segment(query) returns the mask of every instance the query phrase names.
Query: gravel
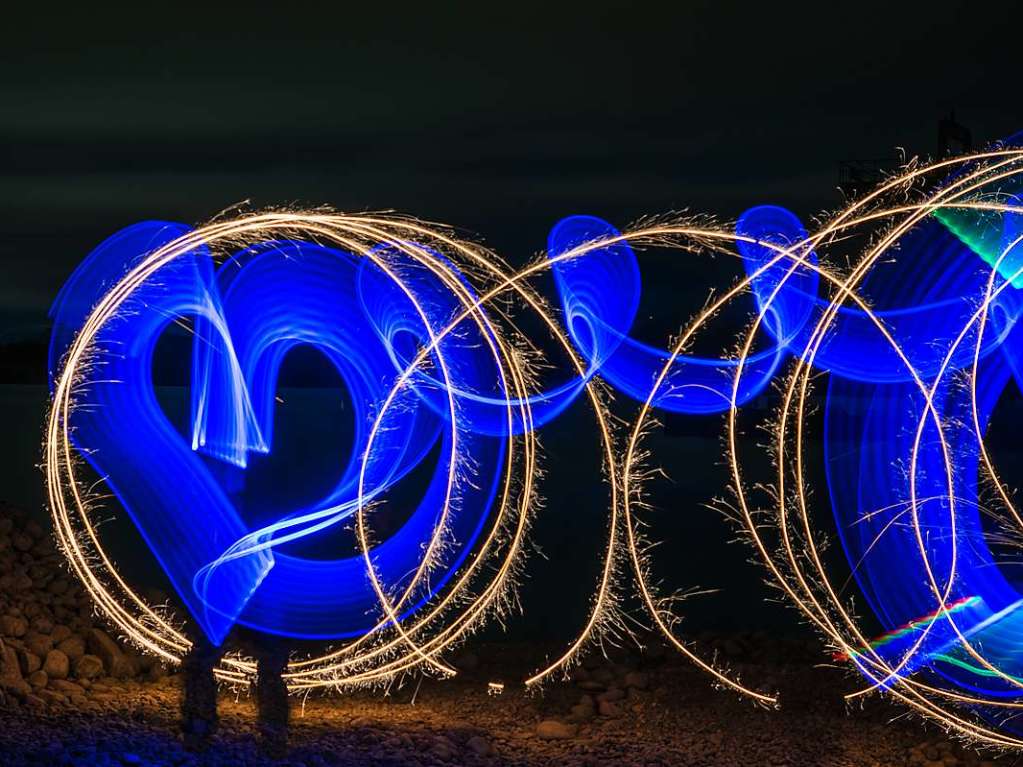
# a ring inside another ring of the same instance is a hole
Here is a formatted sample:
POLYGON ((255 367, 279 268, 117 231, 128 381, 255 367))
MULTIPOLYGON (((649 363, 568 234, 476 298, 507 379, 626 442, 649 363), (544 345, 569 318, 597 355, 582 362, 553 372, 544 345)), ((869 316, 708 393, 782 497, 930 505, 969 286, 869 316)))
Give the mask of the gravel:
POLYGON ((178 730, 180 677, 124 645, 97 619, 80 588, 67 574, 47 532, 24 516, 0 507, 0 765, 285 765, 311 767, 482 765, 592 767, 600 765, 631 767, 742 765, 855 767, 947 767, 991 765, 992 757, 961 746, 877 697, 850 711, 841 697, 857 683, 849 674, 822 664, 827 659, 816 644, 755 634, 697 637, 752 685, 781 690, 783 707, 775 712, 712 687, 707 678, 654 640, 643 650, 616 649, 606 657, 594 651, 566 679, 553 681, 540 691, 526 691, 519 683, 557 647, 475 642, 451 660, 462 672, 452 680, 409 678, 387 690, 293 700, 290 754, 285 762, 268 759, 259 752, 254 701, 246 691, 223 691, 220 702, 221 724, 208 751, 196 754, 185 749, 178 730))

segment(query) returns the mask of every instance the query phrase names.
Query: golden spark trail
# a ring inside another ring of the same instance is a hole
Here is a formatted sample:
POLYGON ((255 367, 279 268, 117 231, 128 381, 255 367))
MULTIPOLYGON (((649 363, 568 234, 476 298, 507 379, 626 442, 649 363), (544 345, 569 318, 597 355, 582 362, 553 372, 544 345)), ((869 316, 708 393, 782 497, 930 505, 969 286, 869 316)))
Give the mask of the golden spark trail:
MULTIPOLYGON (((290 211, 256 213, 207 224, 148 254, 97 303, 68 352, 56 383, 45 434, 45 470, 56 535, 71 567, 105 617, 137 646, 177 663, 190 645, 172 618, 146 603, 124 580, 102 546, 88 498, 77 481, 78 462, 68 427, 99 331, 121 311, 132 293, 168 263, 202 245, 214 253, 264 240, 302 238, 328 243, 372 261, 401 289, 430 333, 374 417, 360 472, 356 527, 359 549, 381 610, 375 630, 319 656, 292 661, 286 675, 290 689, 343 688, 378 683, 417 669, 448 675, 456 673, 443 656, 492 616, 501 615, 521 569, 530 523, 538 508, 540 453, 529 405, 539 374, 521 350, 527 340, 495 303, 510 299, 540 320, 584 382, 609 487, 607 537, 586 623, 558 657, 524 681, 530 687, 566 668, 618 618, 617 578, 625 567, 653 625, 675 649, 719 683, 768 706, 777 702, 775 695, 750 688, 706 659, 674 631, 675 616, 657 594, 637 515, 647 474, 642 446, 656 400, 676 361, 725 306, 750 293, 756 278, 781 265, 786 272, 738 340, 725 429, 726 456, 740 525, 770 579, 820 634, 831 651, 856 660, 869 685, 850 697, 879 689, 915 711, 963 735, 998 747, 1023 748, 1023 740, 987 724, 966 707, 1019 710, 1023 703, 969 695, 903 673, 936 624, 949 625, 961 649, 986 672, 1020 688, 1018 678, 989 659, 960 626, 961 610, 951 597, 957 569, 955 455, 934 397, 958 350, 977 331, 970 372, 973 431, 980 446, 980 464, 1014 526, 1023 536, 1023 520, 985 447, 975 386, 988 310, 1013 278, 996 287, 995 273, 1020 239, 1006 247, 991 269, 984 296, 931 377, 921 375, 886 324, 859 291, 871 268, 896 254, 898 240, 941 208, 1018 215, 1023 207, 983 199, 983 191, 1008 180, 1023 180, 1023 150, 1000 149, 907 170, 840 212, 801 242, 786 246, 757 241, 724 228, 671 221, 642 225, 616 236, 592 240, 514 271, 489 251, 434 225, 392 216, 290 211), (910 497, 903 517, 912 527, 934 605, 933 619, 922 623, 899 661, 885 660, 840 595, 823 560, 805 464, 808 404, 819 351, 845 305, 862 314, 890 347, 923 399, 908 469, 910 497), (693 260, 708 251, 739 258, 738 243, 755 243, 774 254, 767 263, 727 288, 682 327, 646 397, 624 428, 616 427, 600 385, 587 376, 587 364, 564 329, 563 321, 531 284, 555 265, 619 244, 666 246, 693 260), (450 422, 450 456, 445 500, 419 566, 401 593, 389 594, 373 564, 372 510, 365 485, 368 457, 389 410, 431 359, 437 360, 450 422), (467 320, 480 329, 505 391, 506 459, 495 509, 484 539, 447 588, 418 613, 401 620, 402 610, 428 581, 445 540, 448 515, 455 508, 459 475, 458 405, 441 342, 467 320), (768 310, 793 275, 814 271, 828 291, 827 303, 780 384, 781 401, 770 439, 774 480, 769 524, 759 510, 744 469, 739 383, 763 331, 768 310), (935 427, 944 467, 952 550, 951 570, 941 577, 930 560, 918 509, 930 499, 917 496, 917 463, 925 428, 935 427), (427 270, 458 300, 459 312, 445 327, 433 328, 414 291, 382 253, 381 244, 427 270), (809 260, 838 241, 876 228, 882 231, 845 269, 809 260), (957 171, 962 174, 932 191, 920 191, 929 180, 957 171), (475 282, 469 288, 450 265, 475 282), (516 421, 528 426, 515 436, 516 421)), ((256 673, 252 660, 232 655, 216 671, 226 683, 243 683, 256 673)))

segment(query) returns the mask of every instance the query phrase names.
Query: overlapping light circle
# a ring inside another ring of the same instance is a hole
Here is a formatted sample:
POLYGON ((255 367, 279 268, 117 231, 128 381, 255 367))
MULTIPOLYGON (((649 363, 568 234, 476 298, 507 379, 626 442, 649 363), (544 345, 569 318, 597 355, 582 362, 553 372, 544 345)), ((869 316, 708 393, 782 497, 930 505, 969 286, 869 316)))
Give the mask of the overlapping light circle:
MULTIPOLYGON (((130 229, 87 261, 56 314, 54 404, 47 431, 47 475, 58 536, 74 569, 106 615, 137 643, 171 660, 189 645, 173 622, 134 593, 105 554, 75 469, 80 454, 102 469, 107 452, 112 486, 135 517, 149 508, 167 540, 188 539, 171 514, 199 450, 242 468, 248 450, 268 450, 277 367, 291 345, 305 343, 326 350, 360 402, 355 457, 332 495, 311 509, 285 511, 275 523, 215 541, 216 556, 194 551, 178 590, 211 637, 236 621, 262 630, 343 641, 329 654, 293 663, 288 678, 294 689, 370 683, 422 666, 450 673, 443 652, 506 606, 539 490, 536 431, 584 394, 592 408, 608 479, 608 536, 589 620, 563 654, 527 681, 533 685, 565 665, 616 616, 615 576, 627 566, 652 622, 672 644, 720 682, 770 704, 772 694, 748 689, 673 633, 675 621, 656 591, 637 515, 651 461, 642 445, 652 410, 723 414, 736 515, 773 581, 867 681, 920 712, 992 745, 1020 746, 1011 715, 1023 706, 1023 665, 1014 640, 1020 594, 990 550, 991 524, 1002 537, 1023 532, 1023 521, 983 439, 996 402, 1017 371, 1023 256, 1015 191, 1023 186, 1023 151, 1008 147, 906 171, 809 233, 791 213, 771 206, 751 209, 732 230, 670 220, 621 231, 591 216, 566 219, 551 232, 546 257, 517 272, 477 245, 411 219, 274 211, 219 221, 194 230, 130 229), (145 389, 103 377, 127 358, 141 377, 150 357, 110 345, 145 337, 152 345, 167 320, 197 316, 193 386, 193 445, 184 447, 177 473, 143 451, 114 448, 145 389), (631 336, 640 300, 639 246, 667 247, 695 263, 709 252, 736 256, 746 275, 697 312, 671 344, 650 347, 631 336), (822 555, 821 492, 810 502, 811 406, 823 380, 827 385, 821 433, 829 498, 854 577, 888 637, 874 643, 822 555), (436 444, 441 455, 417 524, 402 543, 373 540, 373 507, 436 444), (347 519, 354 521, 360 552, 345 571, 290 561, 274 548, 347 519), (776 471, 766 494, 745 468, 754 442, 741 438, 746 403, 775 384, 779 395, 768 450, 776 471), (705 358, 686 353, 723 308, 752 297, 754 320, 737 338, 736 354, 705 358), (512 314, 525 309, 541 320, 568 364, 562 383, 545 383, 512 314), (613 427, 604 385, 641 403, 620 435, 613 427), (120 488, 119 470, 137 477, 164 474, 136 498, 120 488), (550 270, 562 305, 548 308, 533 283, 550 270), (289 606, 277 612, 260 603, 260 589, 289 606), (116 403, 125 409, 117 419, 88 406, 116 403), (347 607, 338 585, 347 583, 362 597, 347 607), (85 438, 106 434, 102 450, 85 438)), ((238 682, 252 673, 252 663, 233 656, 219 670, 238 682)))

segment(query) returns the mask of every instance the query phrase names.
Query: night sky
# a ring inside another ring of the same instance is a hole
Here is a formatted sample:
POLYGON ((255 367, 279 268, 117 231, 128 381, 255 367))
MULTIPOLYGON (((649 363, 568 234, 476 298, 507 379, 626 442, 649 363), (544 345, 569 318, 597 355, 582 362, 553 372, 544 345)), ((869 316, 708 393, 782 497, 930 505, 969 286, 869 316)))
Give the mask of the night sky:
POLYGON ((922 156, 936 152, 938 119, 952 108, 980 144, 1023 128, 1018 81, 1019 27, 1003 8, 982 3, 816 7, 784 13, 777 6, 686 2, 658 8, 627 3, 466 5, 442 11, 436 3, 405 9, 387 3, 336 3, 329 11, 286 4, 270 15, 253 8, 194 12, 170 3, 105 18, 86 3, 70 13, 42 4, 35 19, 4 9, 0 65, 0 344, 30 343, 46 338, 46 308, 73 267, 103 236, 142 218, 198 222, 237 202, 330 204, 344 210, 398 209, 477 232, 515 263, 542 248, 549 225, 569 213, 592 212, 623 224, 642 214, 688 208, 733 217, 750 204, 776 201, 805 215, 838 205, 838 161, 891 156, 899 146, 922 156))

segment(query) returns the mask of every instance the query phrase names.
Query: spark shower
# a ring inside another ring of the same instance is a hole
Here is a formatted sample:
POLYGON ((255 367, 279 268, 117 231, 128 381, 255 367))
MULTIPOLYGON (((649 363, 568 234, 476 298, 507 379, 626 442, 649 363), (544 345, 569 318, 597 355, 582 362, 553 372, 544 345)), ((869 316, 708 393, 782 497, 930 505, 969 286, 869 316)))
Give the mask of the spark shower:
MULTIPOLYGON (((229 216, 199 227, 148 221, 118 232, 95 249, 67 282, 54 305, 50 355, 52 406, 46 430, 46 473, 57 536, 71 566, 108 620, 144 649, 175 662, 190 646, 175 618, 136 594, 105 550, 82 460, 104 478, 208 638, 219 644, 234 624, 292 637, 329 640, 330 651, 292 662, 286 677, 292 690, 371 684, 414 669, 452 675, 444 652, 511 604, 532 517, 541 512, 543 460, 536 433, 577 400, 589 407, 606 474, 608 531, 588 619, 562 654, 525 681, 532 686, 564 668, 617 618, 618 589, 631 583, 663 637, 718 682, 767 705, 777 702, 773 691, 750 689, 676 633, 672 602, 659 593, 642 521, 644 492, 658 461, 644 445, 655 413, 720 414, 731 512, 770 579, 866 684, 849 698, 878 690, 966 735, 997 746, 1023 747, 1022 587, 993 542, 1023 547, 1023 515, 984 438, 1000 397, 1023 376, 1023 330, 1015 328, 1023 308, 1023 150, 1008 146, 907 171, 809 229, 790 212, 771 206, 752 208, 732 228, 665 216, 622 231, 596 217, 572 216, 552 229, 544 255, 518 271, 493 253, 440 227, 409 218, 292 210, 229 216), (276 382, 285 355, 297 345, 313 346, 331 362, 351 395, 354 418, 351 458, 327 496, 303 508, 284 508, 268 523, 250 524, 235 507, 230 488, 253 455, 272 451, 276 382), (710 256, 735 258, 743 277, 719 289, 704 307, 679 307, 678 334, 655 347, 633 334, 641 296, 641 257, 653 247, 696 269, 710 256), (172 322, 191 329, 189 434, 173 427, 156 397, 152 369, 156 344, 172 322), (828 506, 864 602, 889 632, 873 641, 822 557, 822 517, 828 506), (373 529, 380 512, 417 470, 427 478, 416 503, 386 536, 373 529), (304 557, 292 546, 340 527, 351 529, 358 551, 332 559, 304 557), (694 350, 735 302, 752 318, 715 357, 694 350), (524 325, 541 328, 563 361, 552 373, 524 325), (814 444, 822 448, 827 487, 815 489, 806 464, 814 444), (774 466, 771 482, 753 481, 748 457, 763 452, 774 466), (547 304, 539 280, 553 274, 558 304, 547 304), (768 417, 748 403, 767 393, 777 405, 768 417), (769 443, 746 436, 756 426, 768 427, 769 443)), ((255 672, 251 660, 229 655, 217 670, 223 681, 242 682, 255 672)))

